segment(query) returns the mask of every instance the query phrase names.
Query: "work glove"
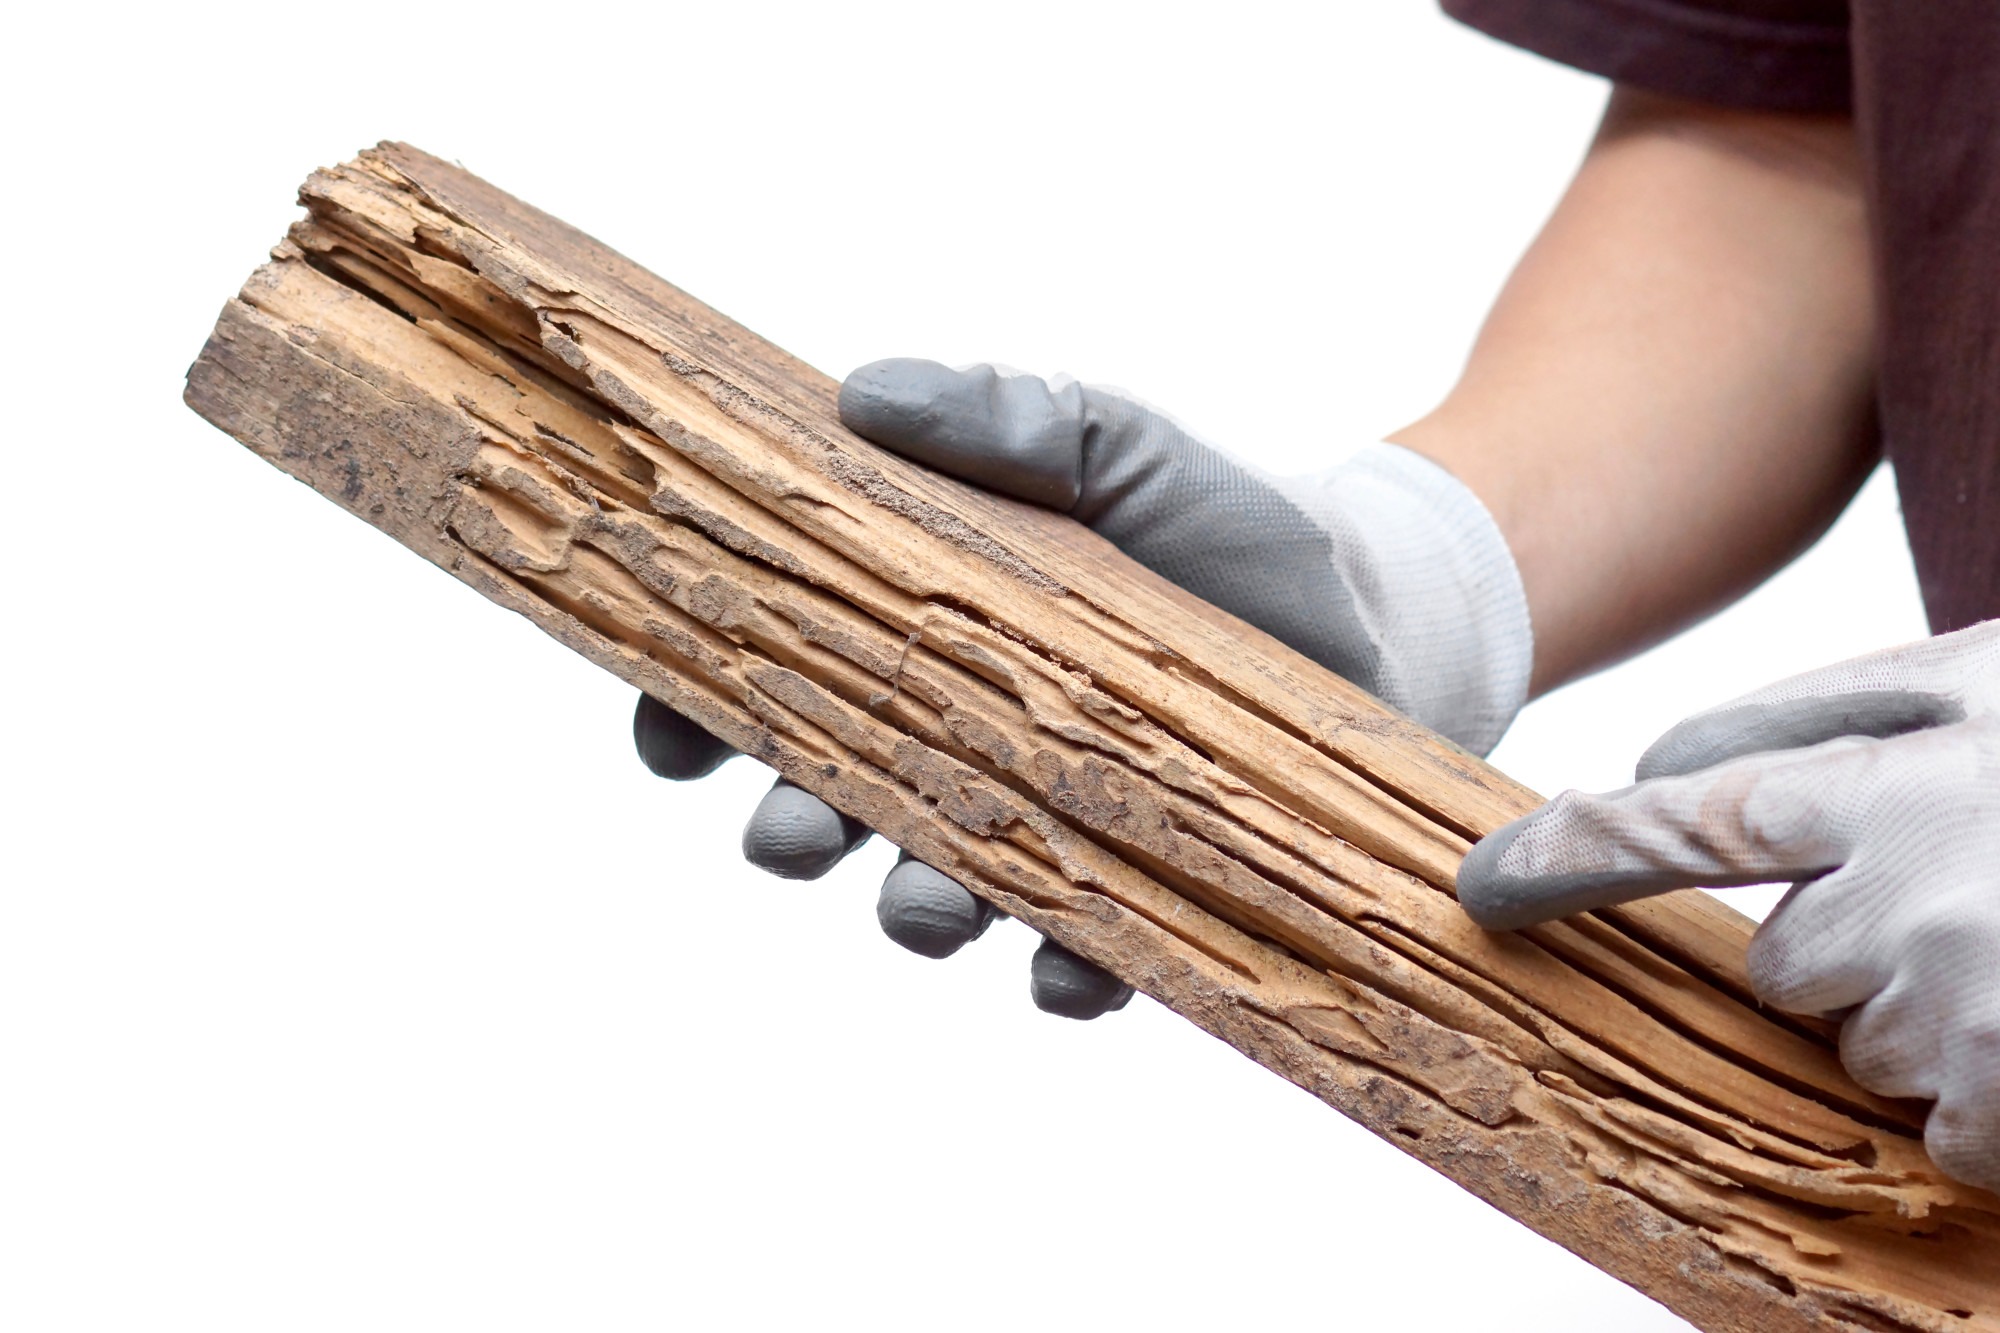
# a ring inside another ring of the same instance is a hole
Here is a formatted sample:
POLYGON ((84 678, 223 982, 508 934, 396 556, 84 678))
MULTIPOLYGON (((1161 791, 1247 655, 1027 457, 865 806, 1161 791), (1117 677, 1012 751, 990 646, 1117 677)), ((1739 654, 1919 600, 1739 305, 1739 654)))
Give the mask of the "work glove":
POLYGON ((1859 1085, 1886 1096, 1935 1099, 1924 1136, 1939 1169, 1967 1183, 2000 1190, 2000 621, 1798 676, 1681 722, 1639 760, 1636 785, 1601 796, 1570 792, 1481 840, 1459 870, 1458 897, 1475 921, 1491 929, 1509 929, 1682 887, 1795 881, 1749 945, 1749 977, 1759 999, 1788 1011, 1844 1017, 1840 1057, 1859 1085))
MULTIPOLYGON (((1117 390, 979 366, 955 370, 923 359, 871 363, 848 377, 839 396, 840 419, 853 431, 897 453, 993 490, 1071 514, 1147 567, 1276 637, 1477 753, 1490 751, 1525 700, 1533 653, 1527 606, 1513 559, 1490 515, 1470 491, 1440 467, 1396 445, 1372 444, 1315 475, 1268 476, 1205 445, 1173 419, 1117 390)), ((742 843, 748 860, 779 875, 809 879, 827 871, 866 836, 865 829, 781 779, 751 817, 742 843)), ((892 940, 927 956, 945 957, 985 931, 994 910, 939 871, 906 857, 887 876, 878 903, 879 922, 892 940)), ((1031 994, 1039 1008, 1087 1019, 1124 1004, 1131 991, 1090 963, 1045 940, 1032 961, 1031 994)), ((729 757, 728 747, 652 700, 642 697, 634 727, 640 753, 654 772, 670 778, 698 777, 729 757)))

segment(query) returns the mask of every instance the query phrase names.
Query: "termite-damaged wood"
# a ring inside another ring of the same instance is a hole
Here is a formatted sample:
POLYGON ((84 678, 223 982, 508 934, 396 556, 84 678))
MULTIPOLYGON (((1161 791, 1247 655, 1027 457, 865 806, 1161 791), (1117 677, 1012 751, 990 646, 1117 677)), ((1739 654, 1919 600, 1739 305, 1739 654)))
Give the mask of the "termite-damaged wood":
POLYGON ((1921 1151, 1922 1107, 1870 1095, 1841 1071, 1826 1024, 1760 1011, 1742 976, 1747 921, 1692 893, 1501 937, 1474 928, 1451 900, 1454 869, 1472 839, 1537 804, 1535 796, 1283 647, 1150 575, 1072 521, 966 488, 874 449, 838 426, 834 383, 571 228, 412 148, 388 144, 306 182, 304 219, 226 307, 188 382, 188 403, 259 454, 552 634, 1540 1231, 1711 1330, 1847 1326, 2000 1331, 2000 1199, 1946 1180, 1921 1151))

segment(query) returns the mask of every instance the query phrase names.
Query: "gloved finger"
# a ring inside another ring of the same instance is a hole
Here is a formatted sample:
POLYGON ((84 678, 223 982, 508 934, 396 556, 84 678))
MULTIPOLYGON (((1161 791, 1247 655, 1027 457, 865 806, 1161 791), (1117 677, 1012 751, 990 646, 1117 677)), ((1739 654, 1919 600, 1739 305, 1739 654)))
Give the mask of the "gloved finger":
MULTIPOLYGON (((1985 1189, 2000 1192, 2000 1087, 1973 1085, 1945 1088, 1928 1117, 1925 1128, 1925 1144, 1932 1161, 1951 1178, 1985 1189)), ((1990 1030, 1986 1033, 1989 1045, 2000 1044, 2000 1035, 1990 1030)), ((2000 1058, 2000 1051, 1987 1050, 1988 1060, 2000 1058)))
POLYGON ((1870 947, 1870 936, 1882 929, 1876 869, 1850 865, 1829 874, 1795 884, 1757 930, 1750 943, 1746 961, 1751 988, 1761 1001, 1793 1013, 1831 1015, 1878 998, 1894 982, 1894 952, 1870 947))
POLYGON ((1684 887, 1718 887, 1814 878, 1844 864, 1858 821, 1845 817, 1885 742, 1849 739, 1801 750, 1751 756, 1683 776, 1655 778, 1602 796, 1571 791, 1478 842, 1459 868, 1458 899, 1475 921, 1489 929, 1511 929, 1684 887))
POLYGON ((989 364, 956 370, 931 360, 897 358, 874 362, 851 373, 842 385, 838 399, 840 420, 858 434, 915 461, 1007 495, 1066 511, 1076 504, 1081 491, 1085 414, 1081 388, 1072 381, 1057 387, 1033 375, 1004 373, 989 364))
POLYGON ((739 753, 726 741, 718 741, 698 724, 677 714, 651 695, 639 695, 638 708, 632 711, 632 744, 637 746, 639 760, 658 777, 682 783, 710 775, 739 753))
POLYGON ((1940 1004, 1935 976, 1903 974, 1845 1021, 1839 1037, 1842 1063, 1862 1086, 1885 1096, 1936 1099, 1925 1126, 1926 1147, 1933 1161, 1952 1178, 1990 1189, 2000 1188, 2000 996, 1965 1008, 1940 1004))
POLYGON ((1933 1021, 1924 987, 1910 978, 1891 978, 1844 1020, 1839 1034, 1840 1062, 1861 1086, 1885 1096, 1933 1099, 1939 1094, 1937 1072, 1944 1067, 1942 1046, 1946 1034, 1941 1025, 1933 1021))
POLYGON ((905 852, 883 881, 877 907, 878 920, 886 936, 906 949, 930 958, 945 958, 984 933, 998 914, 992 905, 972 894, 955 880, 905 852))
POLYGON ((1031 995, 1036 1006, 1044 1012, 1080 1020, 1094 1019, 1107 1012, 1123 1008, 1132 998, 1133 990, 1107 971, 1071 952, 1045 937, 1031 960, 1031 995))
POLYGON ((634 740, 640 758, 655 775, 677 781, 696 779, 707 775, 738 753, 735 749, 651 696, 641 693, 633 719, 634 740))
POLYGON ((870 835, 866 826, 844 815, 810 793, 780 778, 762 799, 743 830, 742 854, 754 865, 782 878, 809 880, 822 876, 870 835))
POLYGON ((1959 722, 1969 714, 1963 692, 1965 679, 1985 674, 1974 659, 1985 658, 1991 673, 2000 673, 2000 621, 1943 637, 1881 651, 1783 680, 1682 721, 1655 741, 1638 762, 1639 780, 1687 773, 1748 754, 1809 747, 1840 736, 1885 738, 1959 722))

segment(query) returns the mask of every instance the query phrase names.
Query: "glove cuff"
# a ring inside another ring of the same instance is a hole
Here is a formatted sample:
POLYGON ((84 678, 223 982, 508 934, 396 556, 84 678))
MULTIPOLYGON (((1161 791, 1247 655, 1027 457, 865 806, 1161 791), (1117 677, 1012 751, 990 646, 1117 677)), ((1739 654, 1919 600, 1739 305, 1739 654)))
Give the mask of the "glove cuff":
POLYGON ((1327 473, 1283 481, 1282 490, 1329 535, 1340 575, 1352 593, 1364 630, 1382 654, 1374 691, 1386 702, 1478 755, 1490 753, 1526 701, 1533 661, 1533 634, 1525 592, 1511 552, 1490 512, 1468 488, 1438 464, 1396 444, 1367 445, 1327 473))

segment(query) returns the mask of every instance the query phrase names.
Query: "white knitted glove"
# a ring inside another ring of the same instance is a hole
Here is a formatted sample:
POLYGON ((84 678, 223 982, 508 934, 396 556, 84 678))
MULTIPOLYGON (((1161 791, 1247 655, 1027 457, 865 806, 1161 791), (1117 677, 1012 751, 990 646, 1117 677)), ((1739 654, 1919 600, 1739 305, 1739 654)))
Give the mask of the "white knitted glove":
MULTIPOLYGON (((1316 475, 1278 479, 1241 464, 1203 443, 1170 417, 1115 389, 1042 379, 983 365, 956 370, 928 360, 877 361, 847 377, 840 394, 841 419, 857 433, 907 457, 1000 492, 1070 513, 1144 565, 1274 636, 1478 754, 1493 748, 1525 700, 1533 654, 1527 602, 1510 553, 1493 519, 1471 492, 1438 465, 1393 444, 1371 444, 1316 475)), ((866 833, 806 793, 780 782, 744 831, 745 856, 776 873, 809 878, 829 868, 866 833)), ((982 932, 992 915, 975 897, 933 868, 906 859, 886 880, 877 913, 887 934, 916 951, 942 957, 982 932)), ((1084 1018, 1122 1004, 1130 992, 1083 960, 1046 943, 1035 959, 1031 993, 1044 1009, 1084 1018)), ((728 750, 658 704, 643 700, 634 726, 642 757, 664 777, 699 776, 728 750)))
POLYGON ((1936 1099, 1925 1130, 1928 1150, 1940 1169, 1971 1184, 2000 1190, 2000 620, 1795 677, 1684 721, 1655 742, 1638 764, 1638 784, 1600 797, 1570 792, 1482 840, 1461 867, 1457 890, 1467 912, 1488 929, 1510 929, 1679 887, 1797 881, 1751 941, 1749 975, 1759 998, 1790 1011, 1833 1015, 1850 1009, 1840 1035, 1841 1058, 1859 1084, 1883 1095, 1936 1099))

